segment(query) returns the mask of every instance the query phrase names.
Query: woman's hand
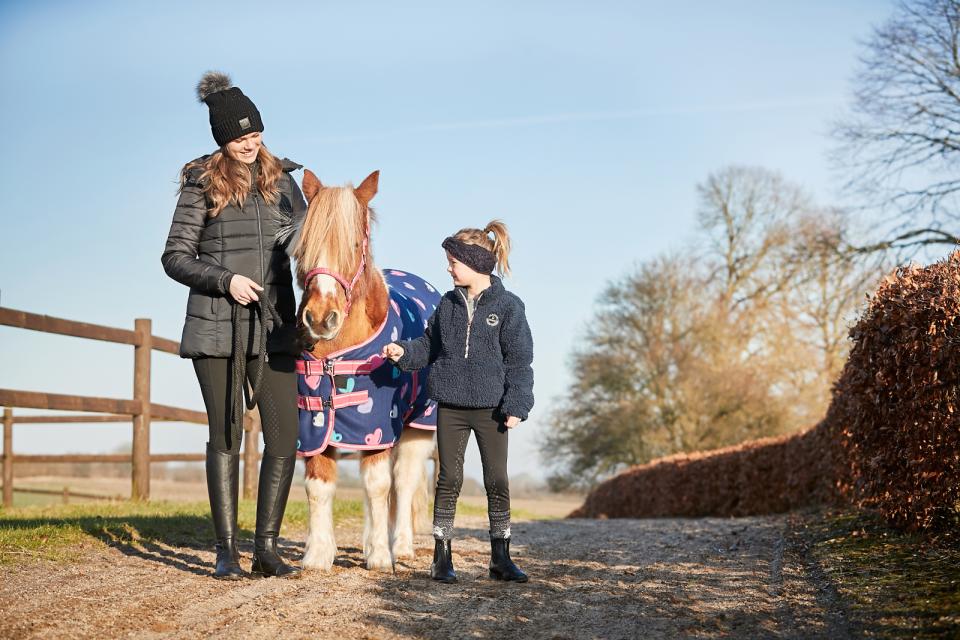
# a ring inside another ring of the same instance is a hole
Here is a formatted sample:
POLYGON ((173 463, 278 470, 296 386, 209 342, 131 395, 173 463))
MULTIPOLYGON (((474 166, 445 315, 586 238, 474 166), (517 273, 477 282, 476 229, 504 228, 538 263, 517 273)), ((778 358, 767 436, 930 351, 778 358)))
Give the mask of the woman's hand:
POLYGON ((513 428, 518 425, 522 421, 518 417, 512 416, 507 416, 505 423, 507 428, 513 428))
POLYGON ((246 305, 253 301, 258 301, 257 291, 263 291, 262 287, 248 277, 239 274, 235 274, 230 278, 229 288, 229 292, 233 299, 242 305, 246 305))
POLYGON ((384 346, 382 350, 381 356, 390 360, 396 362, 404 355, 404 349, 395 343, 391 343, 384 346))

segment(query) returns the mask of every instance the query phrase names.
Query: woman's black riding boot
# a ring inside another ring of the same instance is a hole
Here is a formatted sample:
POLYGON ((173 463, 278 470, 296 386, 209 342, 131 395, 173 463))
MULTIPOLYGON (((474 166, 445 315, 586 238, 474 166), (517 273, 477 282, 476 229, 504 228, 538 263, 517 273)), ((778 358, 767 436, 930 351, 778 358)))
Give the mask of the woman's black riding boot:
POLYGON ((509 548, 510 538, 505 538, 491 537, 491 558, 489 566, 489 576, 494 579, 506 581, 524 582, 528 582, 528 576, 515 565, 511 559, 509 553, 509 548))
POLYGON ((435 539, 435 548, 433 561, 431 565, 431 578, 446 583, 453 583, 457 582, 457 577, 454 570, 452 560, 451 540, 447 539, 435 539))
POLYGON ((298 577, 302 569, 286 564, 277 553, 277 542, 295 467, 296 456, 279 457, 264 454, 261 464, 255 534, 255 545, 251 573, 257 577, 269 576, 288 577, 298 577))
POLYGON ((237 508, 239 488, 239 455, 218 451, 208 443, 206 454, 206 474, 209 500, 216 538, 216 562, 214 578, 226 580, 238 580, 248 575, 240 568, 237 541, 237 508))

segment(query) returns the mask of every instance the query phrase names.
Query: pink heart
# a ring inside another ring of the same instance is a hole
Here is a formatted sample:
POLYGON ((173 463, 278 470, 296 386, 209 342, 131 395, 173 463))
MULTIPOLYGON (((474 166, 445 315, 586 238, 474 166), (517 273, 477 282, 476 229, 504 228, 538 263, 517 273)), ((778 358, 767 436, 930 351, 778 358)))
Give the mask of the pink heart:
POLYGON ((365 436, 365 443, 368 445, 373 445, 381 443, 382 437, 382 430, 378 426, 374 432, 365 436))
POLYGON ((425 305, 422 301, 417 298, 413 298, 413 300, 422 310, 426 310, 426 306, 425 305))
POLYGON ((400 314, 400 310, 398 304, 393 300, 391 300, 390 303, 396 314, 398 315, 400 314))
POLYGON ((391 270, 390 274, 402 277, 407 275, 406 273, 401 271, 395 270, 391 270))
POLYGON ((431 416, 433 412, 436 405, 432 404, 431 404, 426 407, 424 414, 426 416, 431 416))
POLYGON ((319 387, 321 376, 318 375, 314 376, 310 376, 308 375, 304 377, 306 383, 311 389, 315 390, 319 387))

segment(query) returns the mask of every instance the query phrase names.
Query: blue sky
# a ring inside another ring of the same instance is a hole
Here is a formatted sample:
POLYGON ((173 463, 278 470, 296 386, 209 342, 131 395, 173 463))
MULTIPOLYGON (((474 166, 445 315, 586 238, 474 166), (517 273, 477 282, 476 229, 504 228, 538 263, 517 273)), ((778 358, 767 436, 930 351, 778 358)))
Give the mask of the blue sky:
MULTIPOLYGON (((374 168, 381 171, 373 249, 379 266, 408 269, 448 289, 441 238, 464 226, 482 226, 494 216, 506 220, 514 236, 513 275, 505 284, 525 300, 535 340, 536 409, 512 436, 510 473, 544 474, 537 446, 547 429, 546 410, 568 388, 569 354, 591 318, 593 302, 605 284, 641 261, 688 244, 695 227, 696 183, 731 163, 766 166, 805 186, 822 202, 837 202, 842 177, 831 174, 829 126, 846 108, 861 42, 889 15, 893 3, 876 0, 781 2, 755 1, 711 2, 344 3, 182 2, 4 2, 0 6, 0 118, 7 126, 1 172, 5 198, 0 259, 0 306, 127 328, 136 316, 153 318, 155 335, 179 339, 187 290, 164 275, 159 260, 174 206, 179 167, 213 148, 205 107, 196 101, 193 87, 206 69, 225 70, 261 110, 268 147, 309 167, 326 183, 359 182, 374 168)), ((0 327, 0 388, 118 397, 131 396, 132 348, 0 327)), ((101 452, 130 440, 126 426, 26 426, 17 427, 16 449, 23 453, 101 452)), ((168 355, 154 354, 153 401, 202 409, 202 402, 190 364, 168 355)), ((203 451, 205 427, 159 424, 153 429, 152 446, 156 452, 203 451)), ((470 444, 466 472, 480 478, 479 456, 470 444)))

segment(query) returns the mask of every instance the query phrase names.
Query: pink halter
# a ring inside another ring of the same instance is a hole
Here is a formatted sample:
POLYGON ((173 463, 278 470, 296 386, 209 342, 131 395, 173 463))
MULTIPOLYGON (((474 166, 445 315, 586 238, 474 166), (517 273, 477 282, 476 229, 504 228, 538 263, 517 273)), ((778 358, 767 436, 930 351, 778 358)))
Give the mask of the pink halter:
POLYGON ((348 282, 344 277, 326 268, 315 268, 308 272, 305 277, 303 287, 306 290, 313 278, 321 274, 328 275, 334 278, 344 289, 346 300, 346 307, 344 313, 344 318, 349 315, 352 304, 352 291, 364 270, 366 265, 367 250, 370 234, 369 223, 366 228, 366 233, 363 241, 361 259, 358 268, 351 281, 348 282))

